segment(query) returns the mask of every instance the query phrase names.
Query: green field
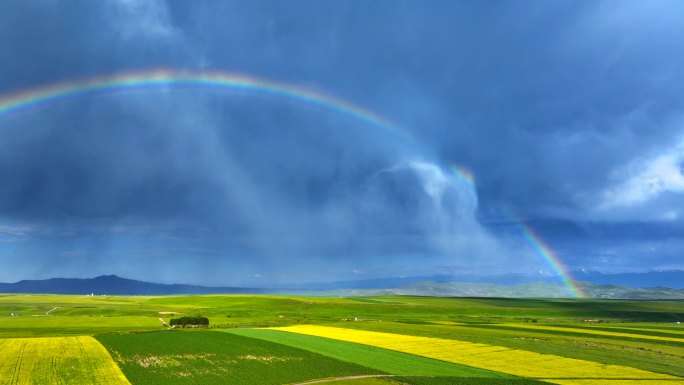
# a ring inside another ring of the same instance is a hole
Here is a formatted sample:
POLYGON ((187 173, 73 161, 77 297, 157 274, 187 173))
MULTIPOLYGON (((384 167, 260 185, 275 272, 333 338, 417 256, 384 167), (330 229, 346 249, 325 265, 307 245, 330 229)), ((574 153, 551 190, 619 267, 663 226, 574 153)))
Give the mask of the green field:
POLYGON ((449 377, 406 377, 397 380, 401 385, 401 383, 413 385, 536 385, 549 384, 545 382, 526 379, 519 379, 473 378, 449 377))
MULTIPOLYGON (((70 336, 93 336, 104 345, 132 384, 210 384, 215 383, 290 384, 312 380, 353 375, 389 375, 393 377, 367 377, 334 381, 335 385, 409 384, 414 385, 467 384, 533 384, 538 382, 486 370, 355 343, 261 329, 267 327, 307 324, 463 341, 639 369, 655 373, 678 376, 684 384, 684 327, 676 322, 684 319, 684 301, 644 301, 602 300, 402 297, 309 297, 254 295, 166 296, 162 297, 130 296, 0 295, 0 344, 15 338, 70 336), (183 315, 203 315, 210 319, 209 330, 169 330, 162 323, 183 315)), ((50 355, 37 356, 32 375, 39 379, 51 366, 50 355)))
POLYGON ((227 378, 233 385, 280 384, 299 382, 314 379, 357 375, 380 374, 377 370, 323 356, 312 352, 266 341, 227 333, 219 333, 211 331, 177 331, 137 334, 109 334, 96 337, 110 352, 125 374, 133 384, 225 384, 227 378))
POLYGON ((155 330, 160 328, 161 322, 154 317, 136 316, 117 316, 101 317, 79 316, 55 316, 44 317, 6 317, 0 318, 0 338, 7 337, 61 336, 72 335, 91 335, 108 332, 123 331, 155 330))
POLYGON ((386 373, 407 376, 441 376, 464 377, 511 378, 511 376, 466 366, 452 364, 441 361, 369 346, 311 336, 299 335, 272 330, 254 329, 231 329, 226 332, 261 339, 299 348, 341 360, 358 364, 386 373))
MULTIPOLYGON (((152 297, 33 295, 0 295, 0 315, 19 314, 15 319, 37 318, 28 329, 37 334, 54 317, 75 317, 71 320, 81 319, 80 326, 85 334, 92 324, 94 334, 107 323, 97 319, 126 316, 139 317, 156 321, 141 323, 132 318, 126 326, 112 320, 113 324, 140 330, 152 330, 160 328, 158 317, 168 318, 163 312, 190 314, 200 313, 209 317, 213 326, 274 326, 301 323, 327 323, 356 318, 371 321, 389 321, 412 324, 453 323, 486 323, 527 322, 535 319, 540 323, 585 325, 584 320, 595 319, 606 321, 601 326, 626 324, 632 327, 643 328, 654 323, 664 330, 684 332, 684 328, 675 326, 674 321, 684 321, 684 304, 680 301, 652 301, 541 299, 436 298, 432 297, 363 297, 355 298, 270 296, 262 295, 221 295, 152 297)), ((12 319, 0 325, 0 333, 5 328, 13 328, 12 319)), ((48 330, 45 334, 54 334, 54 330, 48 330)))

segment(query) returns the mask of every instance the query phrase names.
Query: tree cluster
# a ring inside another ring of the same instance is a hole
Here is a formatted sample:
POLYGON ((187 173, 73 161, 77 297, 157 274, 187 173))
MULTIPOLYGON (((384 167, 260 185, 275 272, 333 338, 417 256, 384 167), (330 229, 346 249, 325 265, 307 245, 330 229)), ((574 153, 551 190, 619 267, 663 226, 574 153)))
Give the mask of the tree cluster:
POLYGON ((176 327, 176 326, 180 327, 195 326, 209 326, 209 320, 207 317, 199 316, 185 316, 187 317, 172 318, 169 323, 172 327, 176 327))

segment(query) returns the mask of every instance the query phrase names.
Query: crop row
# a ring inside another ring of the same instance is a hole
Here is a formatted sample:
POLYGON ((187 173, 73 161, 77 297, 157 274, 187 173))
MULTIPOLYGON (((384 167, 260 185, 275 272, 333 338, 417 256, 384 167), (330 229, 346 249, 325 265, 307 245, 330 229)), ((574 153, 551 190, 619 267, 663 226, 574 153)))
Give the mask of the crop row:
POLYGON ((0 384, 46 384, 70 384, 74 385, 93 384, 130 385, 128 381, 109 354, 100 343, 91 337, 82 336, 80 337, 20 338, 0 339, 0 384))
POLYGON ((559 326, 531 325, 515 324, 492 324, 492 326, 501 326, 524 329, 527 330, 542 330, 564 332, 587 334, 602 336, 644 339, 660 341, 664 341, 684 343, 684 338, 673 337, 632 333, 610 331, 586 328, 578 328, 559 326))
POLYGON ((595 362, 496 346, 454 340, 358 330, 321 326, 300 325, 273 329, 296 333, 329 338, 369 345, 441 360, 529 378, 542 379, 549 382, 566 385, 592 385, 597 384, 628 385, 634 381, 646 381, 652 385, 684 385, 682 378, 619 365, 606 365, 595 362))

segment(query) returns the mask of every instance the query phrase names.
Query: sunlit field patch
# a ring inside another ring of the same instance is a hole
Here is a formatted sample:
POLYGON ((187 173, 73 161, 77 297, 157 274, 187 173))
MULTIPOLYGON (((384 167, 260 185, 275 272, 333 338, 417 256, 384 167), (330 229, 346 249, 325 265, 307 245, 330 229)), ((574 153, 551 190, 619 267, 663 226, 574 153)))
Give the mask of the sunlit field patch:
POLYGON ((640 334, 635 331, 634 333, 630 333, 617 331, 609 331, 600 329, 584 328, 580 328, 560 326, 534 325, 516 324, 492 324, 493 327, 500 326, 524 329, 529 330, 542 330, 587 334, 592 334, 600 336, 643 339, 659 341, 663 341, 684 343, 684 338, 643 334, 640 334))
POLYGON ((2 384, 39 384, 43 385, 62 384, 78 385, 83 384, 106 384, 117 385, 130 384, 126 378, 114 362, 109 354, 99 342, 91 337, 82 336, 78 337, 22 338, 0 339, 0 378, 2 384))
POLYGON ((641 334, 644 332, 651 333, 655 335, 664 334, 675 337, 684 339, 684 329, 681 325, 675 326, 664 325, 660 324, 656 325, 650 325, 650 324, 634 326, 628 324, 626 325, 619 325, 617 326, 605 325, 601 327, 585 327, 587 328, 611 331, 615 331, 629 333, 637 333, 641 334))
POLYGON ((300 325, 273 329, 329 338, 374 346, 456 363, 524 377, 538 379, 553 383, 572 385, 596 385, 600 384, 621 385, 631 385, 638 381, 654 385, 684 385, 684 379, 669 375, 656 373, 620 365, 605 365, 601 363, 484 344, 437 338, 423 337, 321 326, 300 325))

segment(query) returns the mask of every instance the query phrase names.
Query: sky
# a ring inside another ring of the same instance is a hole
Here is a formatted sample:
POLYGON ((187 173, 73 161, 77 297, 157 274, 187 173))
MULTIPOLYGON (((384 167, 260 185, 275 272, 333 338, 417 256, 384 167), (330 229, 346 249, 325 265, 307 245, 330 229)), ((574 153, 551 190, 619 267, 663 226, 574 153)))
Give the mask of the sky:
POLYGON ((155 282, 261 286, 292 282, 322 282, 407 276, 521 274, 544 277, 593 271, 608 273, 684 269, 684 46, 683 2, 679 1, 429 1, 365 0, 319 1, 8 0, 0 3, 0 106, 25 91, 87 79, 162 70, 180 74, 236 74, 333 99, 354 110, 318 103, 282 93, 196 85, 167 84, 79 93, 0 114, 0 282, 57 277, 90 277, 108 273, 155 282), (363 116, 382 117, 384 125, 363 116))

